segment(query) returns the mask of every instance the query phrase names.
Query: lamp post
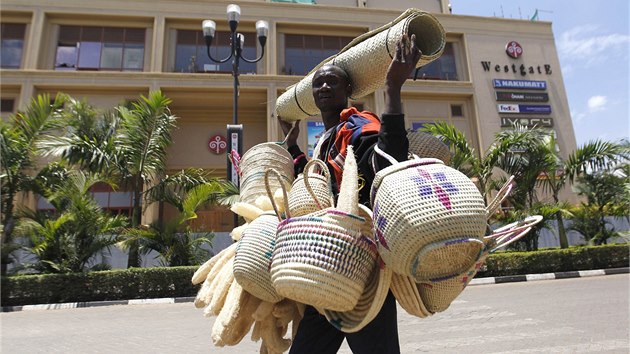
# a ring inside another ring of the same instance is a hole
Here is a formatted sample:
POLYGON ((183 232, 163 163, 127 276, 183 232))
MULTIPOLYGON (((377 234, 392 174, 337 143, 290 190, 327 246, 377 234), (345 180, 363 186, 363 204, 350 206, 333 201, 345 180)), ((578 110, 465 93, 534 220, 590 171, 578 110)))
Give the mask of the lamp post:
MULTIPOLYGON (((216 23, 211 20, 203 20, 202 25, 203 33, 207 49, 207 54, 210 60, 220 64, 232 59, 233 93, 233 125, 227 124, 227 136, 229 143, 229 153, 236 151, 240 156, 242 153, 242 134, 243 130, 242 125, 238 124, 239 68, 239 64, 240 60, 250 63, 255 63, 261 60, 264 54, 264 50, 268 34, 269 25, 266 21, 260 20, 256 22, 256 29, 259 42, 261 46, 261 53, 259 57, 255 59, 249 59, 242 56, 244 44, 244 34, 236 33, 241 13, 239 5, 233 4, 227 5, 227 14, 230 31, 230 55, 223 59, 216 59, 212 57, 210 50, 216 31, 216 23)), ((239 177, 236 168, 228 156, 227 161, 227 178, 238 187, 240 184, 239 177)))

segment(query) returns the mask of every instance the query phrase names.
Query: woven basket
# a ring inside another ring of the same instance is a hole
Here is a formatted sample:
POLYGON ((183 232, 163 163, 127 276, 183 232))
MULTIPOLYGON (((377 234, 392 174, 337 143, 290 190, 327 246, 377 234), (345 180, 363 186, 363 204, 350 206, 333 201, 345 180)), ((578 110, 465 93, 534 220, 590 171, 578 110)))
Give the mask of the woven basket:
MULTIPOLYGON (((256 145, 248 150, 242 157, 239 163, 239 167, 241 175, 240 194, 240 201, 251 204, 260 196, 268 195, 264 182, 266 170, 270 169, 277 170, 281 175, 283 180, 283 184, 290 186, 294 179, 294 168, 293 159, 289 152, 282 145, 283 143, 267 142, 256 145)), ((271 186, 273 190, 277 190, 280 186, 281 181, 273 179, 271 186)))
POLYGON ((246 291, 260 299, 269 302, 276 303, 283 299, 276 291, 272 284, 269 269, 272 253, 275 247, 277 226, 279 222, 277 216, 272 213, 266 213, 252 221, 244 231, 237 245, 234 261, 234 278, 246 291))
POLYGON ((379 242, 379 252, 385 263, 397 273, 414 277, 416 281, 421 281, 452 276, 468 269, 477 259, 484 246, 482 239, 486 228, 486 211, 483 198, 471 180, 458 171, 444 165, 439 159, 415 159, 399 163, 375 146, 375 152, 387 158, 393 165, 378 172, 375 177, 371 192, 371 200, 374 207, 374 221, 375 233, 379 242))
POLYGON ((442 26, 434 16, 425 12, 415 9, 408 9, 395 20, 388 24, 358 37, 350 43, 336 55, 321 62, 315 69, 296 84, 287 88, 286 92, 277 98, 276 107, 277 115, 288 121, 300 120, 313 115, 319 114, 312 95, 312 79, 317 68, 329 63, 337 65, 344 69, 349 75, 352 80, 353 91, 351 97, 355 99, 371 94, 385 82, 387 71, 396 50, 396 44, 403 34, 416 35, 416 43, 422 54, 416 67, 420 67, 438 58, 442 53, 446 43, 444 30, 442 26))
POLYGON ((438 281, 429 281, 417 283, 417 288, 421 301, 429 312, 434 313, 441 312, 447 309, 450 305, 461 293, 471 281, 482 266, 489 254, 519 239, 529 232, 533 226, 542 220, 542 216, 537 215, 526 218, 524 221, 507 225, 494 231, 493 234, 485 238, 486 247, 477 260, 470 268, 458 275, 449 279, 438 281))
MULTIPOLYGON (((357 215, 359 206, 355 205, 357 213, 352 214, 343 209, 329 208, 299 217, 290 217, 279 223, 276 244, 271 263, 271 276, 273 284, 280 295, 321 309, 344 312, 355 308, 373 272, 377 257, 376 245, 364 232, 366 228, 366 218, 357 215)), ((340 195, 348 195, 352 189, 358 195, 356 163, 350 146, 347 153, 340 195), (354 180, 354 188, 350 182, 354 180)), ((356 194, 353 200, 359 199, 356 194)))
POLYGON ((402 308, 411 315, 422 318, 432 315, 432 313, 427 310, 419 294, 417 285, 411 277, 394 273, 393 272, 390 288, 393 294, 402 308))
POLYGON ((312 159, 306 164, 303 174, 299 175, 295 180, 288 195, 288 203, 290 214, 294 217, 302 216, 330 207, 334 204, 331 188, 330 175, 328 168, 324 162, 318 159, 312 159), (317 174, 311 170, 318 166, 323 175, 317 174))
POLYGON ((407 131, 407 136, 409 143, 409 153, 420 157, 421 158, 435 158, 441 160, 446 165, 450 164, 451 154, 447 145, 434 136, 425 132, 415 131, 407 131))
MULTIPOLYGON (((376 262, 366 286, 355 307, 351 311, 342 312, 327 310, 320 311, 328 320, 333 326, 342 331, 348 333, 353 333, 359 331, 372 321, 378 314, 387 296, 391 281, 392 275, 392 271, 381 262, 376 262)), ((366 221, 363 225, 363 235, 373 240, 372 217, 371 211, 366 207, 360 205, 359 215, 366 218, 366 221)))

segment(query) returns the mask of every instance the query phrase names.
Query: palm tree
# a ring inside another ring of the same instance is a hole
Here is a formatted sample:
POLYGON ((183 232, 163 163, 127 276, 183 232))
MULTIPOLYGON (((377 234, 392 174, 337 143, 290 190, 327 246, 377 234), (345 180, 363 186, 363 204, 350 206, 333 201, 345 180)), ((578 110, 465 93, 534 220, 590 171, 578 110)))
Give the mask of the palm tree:
MULTIPOLYGON (((36 269, 49 272, 83 272, 98 254, 105 259, 110 247, 118 242, 118 235, 126 224, 126 218, 119 216, 111 216, 101 208, 91 195, 90 189, 95 183, 108 182, 93 174, 87 174, 81 171, 71 170, 61 182, 51 187, 51 193, 46 193, 47 200, 55 207, 58 217, 51 217, 39 212, 22 210, 23 218, 19 228, 19 233, 29 238, 32 244, 31 251, 39 260, 36 269)), ((108 268, 106 264, 102 263, 91 268, 101 269, 108 268)))
MULTIPOLYGON (((65 136, 51 137, 42 146, 48 154, 62 157, 82 167, 116 177, 119 186, 133 192, 131 225, 135 228, 141 224, 144 187, 156 184, 166 171, 166 150, 172 142, 171 133, 177 119, 170 111, 168 107, 171 101, 159 91, 153 91, 146 97, 141 95, 139 101, 131 103, 130 107, 121 106, 116 109, 116 114, 107 113, 97 120, 88 106, 74 102, 72 110, 68 111, 71 118, 70 128, 65 136)), ((128 268, 140 266, 140 260, 137 245, 131 244, 129 250, 128 268)))
POLYGON ((10 117, 9 122, 0 121, 0 185, 2 220, 3 229, 1 242, 2 254, 1 258, 2 268, 1 273, 6 275, 6 267, 11 261, 10 251, 14 250, 12 234, 16 223, 14 201, 19 192, 28 192, 32 186, 35 165, 36 145, 44 134, 58 127, 58 118, 65 100, 65 95, 58 94, 52 103, 49 95, 40 95, 32 99, 30 103, 24 112, 20 112, 10 117))
MULTIPOLYGON (((210 246, 214 235, 210 233, 204 233, 200 236, 196 235, 189 222, 197 217, 196 211, 203 206, 216 203, 218 198, 225 192, 222 183, 217 181, 213 183, 206 183, 195 186, 187 190, 184 197, 176 193, 169 194, 171 203, 180 211, 178 217, 165 224, 156 222, 144 227, 128 229, 125 233, 125 239, 122 243, 123 248, 127 248, 134 244, 138 244, 140 253, 145 255, 152 251, 157 252, 162 265, 174 266, 197 265, 208 258, 209 252, 202 248, 204 244, 210 246)), ((155 195, 160 188, 155 188, 149 191, 151 195, 155 195)))

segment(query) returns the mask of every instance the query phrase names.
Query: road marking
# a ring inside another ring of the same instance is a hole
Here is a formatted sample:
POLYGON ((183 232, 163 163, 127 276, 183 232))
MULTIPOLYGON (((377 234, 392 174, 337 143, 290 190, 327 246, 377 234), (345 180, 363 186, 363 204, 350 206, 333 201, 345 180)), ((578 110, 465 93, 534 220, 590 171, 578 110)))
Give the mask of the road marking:
POLYGON ((158 298, 156 299, 139 299, 129 300, 129 305, 135 305, 154 304, 169 304, 174 303, 174 298, 158 298))

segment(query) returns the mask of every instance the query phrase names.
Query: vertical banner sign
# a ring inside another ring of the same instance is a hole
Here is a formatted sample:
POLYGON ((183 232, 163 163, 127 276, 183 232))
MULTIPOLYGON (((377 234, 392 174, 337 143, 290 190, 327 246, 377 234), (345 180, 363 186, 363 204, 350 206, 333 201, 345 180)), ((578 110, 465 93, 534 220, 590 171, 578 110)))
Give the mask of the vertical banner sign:
POLYGON ((314 149, 316 145, 320 138, 324 135, 325 131, 324 123, 317 121, 308 121, 307 124, 307 147, 309 157, 313 157, 314 149))
MULTIPOLYGON (((229 149, 228 154, 232 152, 232 151, 236 151, 240 157, 242 154, 242 138, 243 126, 239 124, 240 125, 232 125, 228 124, 227 128, 229 143, 230 148, 229 149)), ((239 175, 236 167, 231 162, 228 155, 227 160, 227 178, 237 186, 240 186, 239 175)))

